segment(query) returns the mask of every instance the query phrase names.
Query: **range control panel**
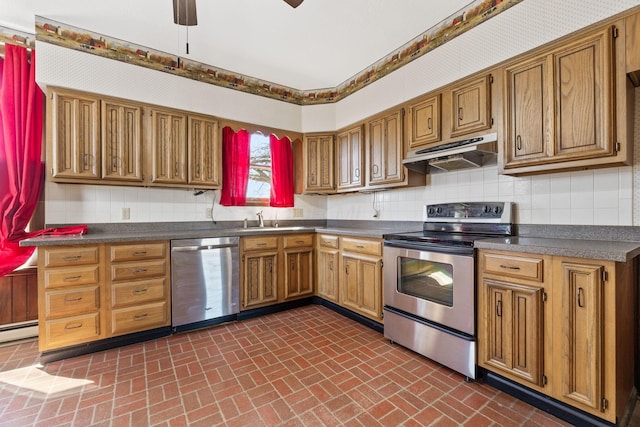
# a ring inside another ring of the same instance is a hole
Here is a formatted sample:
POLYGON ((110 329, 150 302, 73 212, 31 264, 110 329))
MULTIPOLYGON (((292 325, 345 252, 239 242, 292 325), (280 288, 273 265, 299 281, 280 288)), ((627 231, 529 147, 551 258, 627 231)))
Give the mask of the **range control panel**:
POLYGON ((465 222, 489 222, 510 223, 512 206, 511 202, 469 202, 465 203, 454 203, 432 204, 425 206, 426 222, 454 222, 458 221, 465 222))

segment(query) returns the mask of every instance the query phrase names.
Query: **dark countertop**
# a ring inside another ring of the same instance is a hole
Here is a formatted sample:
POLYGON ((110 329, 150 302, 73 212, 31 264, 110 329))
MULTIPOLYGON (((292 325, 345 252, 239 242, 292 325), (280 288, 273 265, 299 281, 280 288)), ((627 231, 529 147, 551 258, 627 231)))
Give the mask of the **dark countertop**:
POLYGON ((481 249, 488 249, 562 256, 581 258, 626 262, 640 254, 640 242, 636 241, 602 240, 578 239, 539 237, 519 236, 518 237, 487 239, 475 241, 475 247, 481 249))

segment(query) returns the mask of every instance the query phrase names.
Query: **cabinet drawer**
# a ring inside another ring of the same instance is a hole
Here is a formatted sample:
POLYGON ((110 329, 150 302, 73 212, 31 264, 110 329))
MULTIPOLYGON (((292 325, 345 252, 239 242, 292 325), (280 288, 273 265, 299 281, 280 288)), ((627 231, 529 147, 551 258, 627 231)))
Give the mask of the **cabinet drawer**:
POLYGON ((112 307, 117 308, 124 306, 148 302, 165 298, 165 278, 159 278, 157 279, 122 283, 112 284, 111 289, 111 303, 112 307))
POLYGON ((97 284, 99 283, 99 266, 97 265, 89 266, 68 268, 46 269, 44 271, 44 287, 48 288, 97 284))
POLYGON ((273 249, 277 249, 278 245, 278 236, 266 236, 264 237, 260 237, 242 238, 244 251, 256 250, 273 249))
POLYGON ((533 257, 513 256, 501 254, 484 253, 484 269, 486 273, 498 274, 504 276, 508 276, 529 279, 541 282, 543 279, 543 259, 533 257))
POLYGON ((307 247, 313 245, 313 235, 284 235, 284 248, 307 247))
POLYGON ((378 256, 382 256, 382 243, 378 241, 367 240, 344 237, 342 240, 342 245, 343 251, 348 252, 354 252, 378 256))
POLYGON ((99 313, 85 314, 87 315, 69 317, 61 319, 45 321, 45 335, 44 340, 47 349, 79 344, 89 341, 95 340, 100 338, 100 328, 99 313))
POLYGON ((111 267, 111 279, 114 281, 118 281, 147 278, 160 276, 164 276, 166 273, 166 262, 163 258, 159 260, 140 262, 135 262, 112 264, 111 267))
POLYGON ((133 244, 110 246, 110 260, 113 262, 128 261, 142 260, 158 258, 164 258, 166 254, 166 243, 162 242, 158 243, 133 244))
POLYGON ((100 306, 99 286, 88 287, 48 291, 45 292, 45 314, 47 318, 68 316, 81 314, 99 310, 100 306))
POLYGON ((42 265, 46 268, 51 267, 56 267, 80 265, 94 264, 99 262, 99 246, 71 246, 67 247, 59 247, 49 248, 45 247, 38 249, 43 251, 43 259, 44 261, 42 265))
POLYGON ((112 311, 111 322, 112 334, 116 335, 138 331, 141 331, 163 326, 167 326, 170 322, 168 316, 166 302, 161 302, 119 309, 112 311))
POLYGON ((339 240, 338 236, 320 234, 319 236, 318 234, 318 241, 320 246, 322 247, 333 248, 337 249, 339 246, 339 240))

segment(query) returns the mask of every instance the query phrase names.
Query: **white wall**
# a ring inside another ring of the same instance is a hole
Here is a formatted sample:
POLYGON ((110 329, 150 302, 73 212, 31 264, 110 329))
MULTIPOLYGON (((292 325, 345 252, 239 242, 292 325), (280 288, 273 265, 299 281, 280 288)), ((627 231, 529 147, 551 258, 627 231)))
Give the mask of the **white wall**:
MULTIPOLYGON (((274 127, 306 132, 335 130, 569 33, 640 4, 640 0, 529 0, 523 2, 336 104, 301 107, 213 86, 43 43, 37 44, 38 60, 37 79, 40 84, 62 86, 214 115, 274 127)), ((542 223, 616 225, 640 225, 640 201, 637 192, 640 170, 635 166, 517 178, 498 175, 495 167, 452 172, 432 176, 427 187, 380 192, 378 196, 382 220, 422 220, 422 204, 458 200, 509 200, 517 203, 517 221, 521 223, 542 223)), ((197 197, 183 190, 70 185, 46 183, 46 223, 120 222, 121 207, 131 208, 131 221, 182 221, 205 220, 206 207, 213 201, 212 193, 197 197)), ((304 218, 357 219, 372 219, 372 194, 335 196, 296 196, 296 206, 303 207, 304 218)), ((214 213, 218 220, 253 218, 256 208, 226 208, 216 205, 214 213)), ((279 218, 292 217, 292 209, 277 210, 279 218)), ((266 211, 266 219, 274 218, 276 209, 266 211)))

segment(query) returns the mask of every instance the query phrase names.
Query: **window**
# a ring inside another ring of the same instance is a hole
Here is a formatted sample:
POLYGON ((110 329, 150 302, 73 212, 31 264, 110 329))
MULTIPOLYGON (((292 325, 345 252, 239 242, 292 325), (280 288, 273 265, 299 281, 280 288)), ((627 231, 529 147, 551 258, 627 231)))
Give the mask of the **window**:
POLYGON ((270 199, 272 172, 271 150, 270 145, 270 138, 260 133, 251 134, 250 143, 250 157, 249 176, 246 195, 247 204, 268 205, 270 199))

